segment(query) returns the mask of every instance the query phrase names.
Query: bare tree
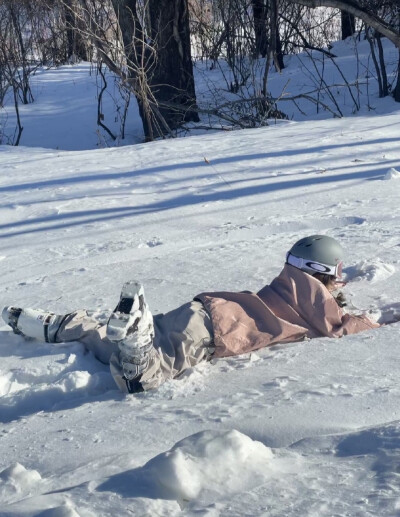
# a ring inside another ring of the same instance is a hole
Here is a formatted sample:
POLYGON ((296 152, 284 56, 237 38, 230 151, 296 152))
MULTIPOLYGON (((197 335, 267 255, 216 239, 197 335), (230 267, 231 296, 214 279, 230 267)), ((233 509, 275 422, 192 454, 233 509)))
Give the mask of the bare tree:
POLYGON ((105 42, 96 40, 97 45, 101 51, 102 56, 113 71, 122 77, 124 83, 134 94, 137 100, 142 121, 146 140, 150 141, 170 130, 167 124, 159 114, 157 103, 151 90, 150 79, 156 58, 154 48, 150 43, 145 32, 144 21, 145 10, 140 14, 137 8, 137 0, 111 0, 118 23, 117 32, 114 36, 115 40, 105 42), (124 61, 120 64, 116 64, 115 60, 110 62, 109 56, 111 48, 119 39, 123 41, 123 55, 124 61), (124 72, 124 64, 126 64, 126 72, 124 72))
POLYGON ((8 45, 9 54, 8 58, 13 62, 15 68, 14 81, 18 86, 18 90, 23 104, 27 104, 33 100, 33 96, 30 88, 29 77, 33 70, 30 61, 29 53, 32 46, 30 41, 32 37, 31 33, 28 38, 24 37, 24 33, 29 29, 30 12, 29 11, 29 4, 25 5, 24 2, 17 2, 8 0, 3 6, 8 12, 10 23, 10 35, 8 45))
MULTIPOLYGON (((85 14, 80 14, 80 21, 85 23, 84 31, 92 38, 101 57, 111 70, 121 77, 124 84, 135 96, 138 103, 146 140, 152 139, 169 134, 186 121, 198 121, 190 44, 188 5, 187 0, 147 0, 143 3, 136 0, 111 0, 114 16, 108 11, 108 29, 99 19, 99 4, 94 0, 79 0, 85 14)), ((111 4, 104 2, 100 4, 104 11, 104 4, 111 4)))
POLYGON ((65 24, 65 30, 67 43, 66 48, 66 61, 75 60, 79 60, 88 61, 88 46, 79 28, 80 19, 77 13, 77 0, 65 0, 65 4, 63 5, 65 24))
POLYGON ((279 27, 278 20, 279 16, 278 5, 278 0, 269 0, 270 22, 270 36, 269 45, 271 56, 277 71, 281 71, 284 67, 283 55, 282 54, 281 44, 279 32, 279 27))
POLYGON ((363 22, 376 30, 393 42, 396 47, 400 48, 400 34, 397 28, 387 23, 386 21, 376 14, 377 10, 377 5, 373 2, 371 3, 367 0, 364 2, 359 2, 355 0, 287 0, 288 2, 303 5, 311 8, 322 7, 332 7, 348 13, 362 20, 363 22))
POLYGON ((14 137, 10 140, 14 145, 18 145, 20 141, 23 130, 19 108, 19 103, 27 104, 33 101, 33 96, 31 91, 29 78, 38 65, 32 60, 31 53, 33 46, 33 33, 31 29, 32 21, 32 14, 29 3, 21 1, 14 1, 8 0, 3 3, 0 12, 0 104, 2 106, 3 101, 9 90, 11 90, 17 121, 17 126, 14 137))

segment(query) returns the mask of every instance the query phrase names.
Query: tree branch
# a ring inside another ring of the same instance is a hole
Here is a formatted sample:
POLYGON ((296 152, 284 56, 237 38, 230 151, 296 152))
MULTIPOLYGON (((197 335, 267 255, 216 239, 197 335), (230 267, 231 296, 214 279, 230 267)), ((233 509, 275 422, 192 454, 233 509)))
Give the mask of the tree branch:
POLYGON ((289 0, 290 3, 303 5, 311 8, 322 7, 330 7, 340 9, 341 11, 345 11, 364 21, 368 25, 372 27, 385 36, 398 48, 400 48, 400 33, 391 27, 382 19, 366 9, 357 2, 352 0, 347 1, 343 0, 289 0))

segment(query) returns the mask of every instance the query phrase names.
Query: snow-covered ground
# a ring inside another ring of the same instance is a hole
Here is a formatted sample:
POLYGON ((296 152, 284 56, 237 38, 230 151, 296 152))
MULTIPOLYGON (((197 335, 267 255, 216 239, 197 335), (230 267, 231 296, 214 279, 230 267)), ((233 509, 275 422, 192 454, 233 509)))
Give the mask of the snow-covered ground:
MULTIPOLYGON (((0 323, 0 517, 190 516, 400 516, 400 323, 393 323, 376 330, 340 339, 321 339, 269 348, 253 354, 202 365, 153 392, 125 396, 116 389, 107 367, 97 362, 79 343, 52 344, 24 340, 0 323)), ((74 151, 38 147, 33 134, 30 147, 0 147, 0 304, 48 308, 61 313, 77 308, 93 308, 102 318, 115 306, 123 281, 139 278, 145 285, 149 305, 155 313, 168 311, 205 290, 258 290, 280 272, 286 252, 296 239, 311 233, 326 233, 340 240, 346 250, 347 294, 353 307, 364 309, 385 323, 400 320, 400 139, 400 107, 391 100, 373 101, 378 109, 347 118, 282 123, 256 130, 214 134, 107 149, 88 149, 97 145, 80 130, 88 115, 63 81, 53 95, 61 116, 74 120, 79 131, 69 127, 68 139, 74 151)), ((57 128, 41 111, 36 118, 32 107, 30 117, 50 138, 57 128)), ((74 78, 77 68, 67 68, 61 72, 74 78)), ((90 89, 91 76, 80 87, 90 89)), ((44 94, 50 107, 51 93, 44 94)))

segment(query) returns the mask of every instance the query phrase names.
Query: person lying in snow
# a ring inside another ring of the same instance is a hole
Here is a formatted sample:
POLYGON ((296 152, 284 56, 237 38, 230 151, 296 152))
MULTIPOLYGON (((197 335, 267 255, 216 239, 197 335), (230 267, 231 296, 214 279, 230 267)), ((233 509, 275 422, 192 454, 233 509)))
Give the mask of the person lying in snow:
POLYGON ((119 303, 105 326, 90 316, 84 309, 63 316, 40 310, 4 307, 2 317, 15 333, 49 342, 81 341, 102 363, 109 363, 114 378, 121 391, 132 393, 156 388, 168 379, 177 377, 187 369, 203 361, 247 353, 277 343, 285 343, 326 336, 339 337, 380 326, 364 316, 356 316, 344 313, 341 301, 332 295, 341 276, 343 249, 335 239, 322 235, 311 235, 296 242, 287 254, 285 266, 279 276, 257 293, 245 292, 208 292, 197 295, 193 300, 170 312, 153 317, 145 301, 143 288, 138 282, 129 282, 124 285, 119 303))

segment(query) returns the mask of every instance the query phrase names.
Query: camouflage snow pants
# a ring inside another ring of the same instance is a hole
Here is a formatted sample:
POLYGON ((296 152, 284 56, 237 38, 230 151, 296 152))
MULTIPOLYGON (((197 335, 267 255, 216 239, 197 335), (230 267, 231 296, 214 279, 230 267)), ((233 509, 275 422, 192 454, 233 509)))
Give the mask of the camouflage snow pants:
MULTIPOLYGON (((193 301, 167 313, 154 316, 155 337, 148 367, 142 376, 140 382, 144 390, 155 389, 168 379, 175 378, 188 369, 203 361, 211 359, 214 350, 212 324, 209 316, 201 302, 193 301)), ((86 310, 79 310, 66 317, 57 333, 57 342, 79 341, 103 363, 110 364, 111 372, 119 388, 124 392, 128 392, 119 358, 118 345, 106 338, 106 326, 90 316, 86 310)))

